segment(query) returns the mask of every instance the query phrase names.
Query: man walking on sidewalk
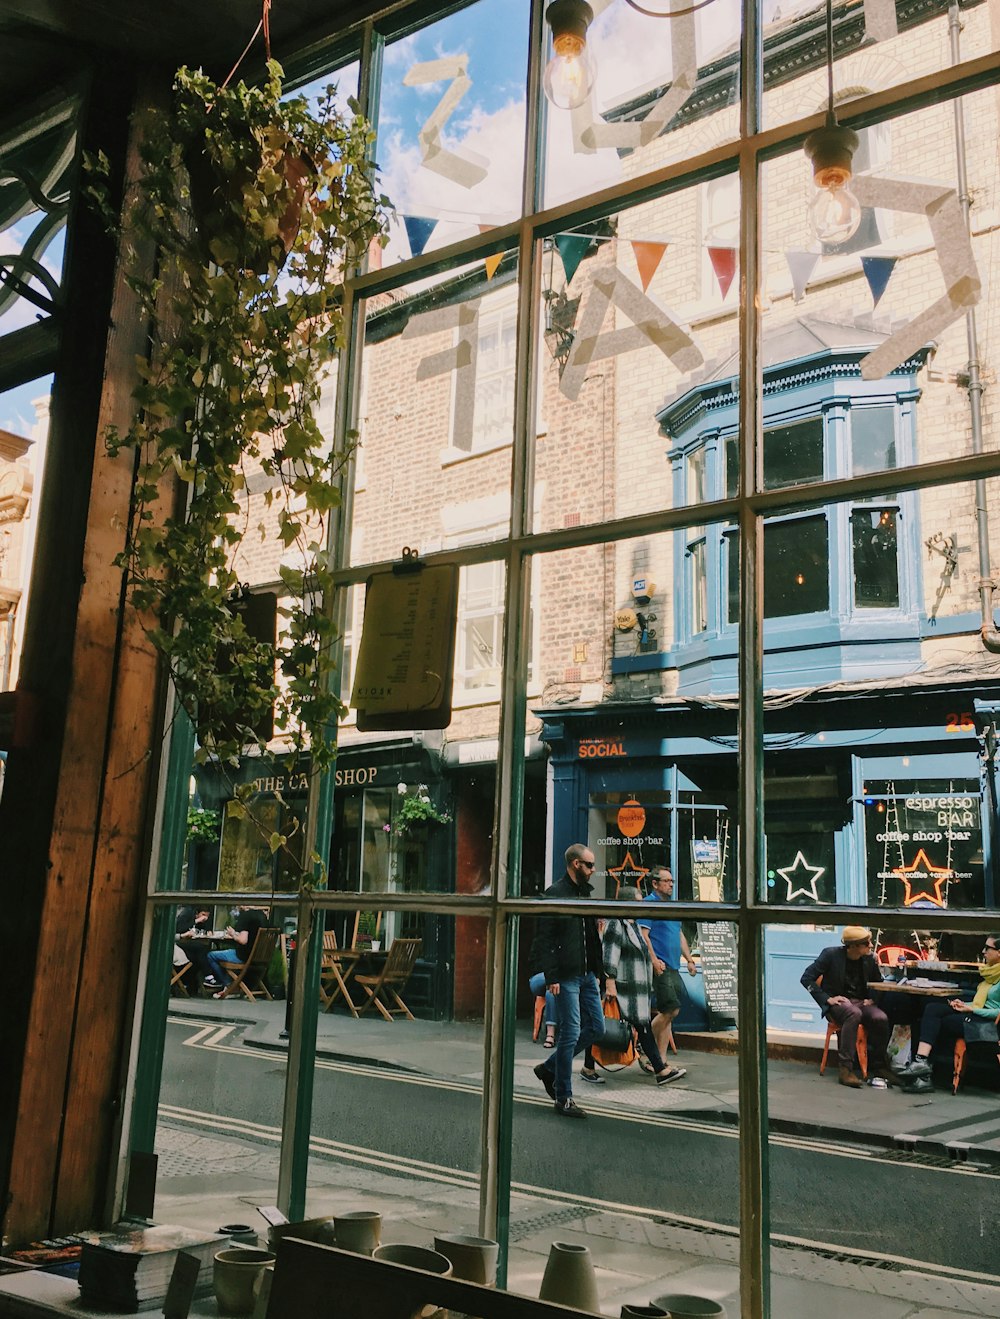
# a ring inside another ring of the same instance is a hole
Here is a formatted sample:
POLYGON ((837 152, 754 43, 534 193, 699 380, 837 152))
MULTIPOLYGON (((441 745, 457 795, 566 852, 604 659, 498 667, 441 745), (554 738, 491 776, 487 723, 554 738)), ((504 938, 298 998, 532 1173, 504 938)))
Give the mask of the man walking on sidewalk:
POLYGON ((867 984, 883 979, 877 960, 873 955, 871 932, 860 926, 846 926, 843 931, 840 946, 831 946, 824 949, 802 974, 801 983, 820 1006, 825 1017, 837 1024, 839 1084, 860 1089, 861 1082, 853 1069, 858 1028, 862 1023, 866 1030, 870 1074, 881 1077, 891 1084, 900 1085, 898 1077, 887 1066, 886 1051, 889 1035, 889 1023, 885 1012, 875 1004, 867 984))
MULTIPOLYGON (((554 1102, 555 1112, 564 1117, 583 1118, 587 1116, 572 1100, 573 1057, 604 1036, 604 1019, 597 976, 602 969, 601 943, 596 918, 562 915, 539 918, 532 950, 532 971, 542 971, 547 989, 555 996, 558 1032, 557 1043, 551 1057, 533 1069, 554 1102)), ((594 853, 584 844, 575 843, 565 853, 566 874, 547 889, 543 895, 546 900, 584 899, 592 893, 591 879, 595 863, 594 853)))

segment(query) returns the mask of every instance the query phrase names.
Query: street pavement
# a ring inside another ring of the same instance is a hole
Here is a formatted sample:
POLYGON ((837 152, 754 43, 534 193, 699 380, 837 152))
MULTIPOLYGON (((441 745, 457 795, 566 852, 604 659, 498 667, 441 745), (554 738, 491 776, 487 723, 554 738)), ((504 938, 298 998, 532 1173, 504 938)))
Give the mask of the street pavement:
MULTIPOLYGON (((537 1296, 549 1246, 554 1238, 588 1245, 595 1259, 605 1313, 617 1315, 625 1301, 644 1303, 668 1291, 689 1291, 714 1297, 726 1305, 730 1319, 738 1315, 738 1237, 673 1215, 652 1221, 567 1197, 546 1203, 512 1191, 508 1287, 537 1296)), ((833 1061, 822 1078, 817 1072, 822 1039, 798 1041, 788 1056, 768 1063, 768 1103, 772 1131, 947 1159, 982 1169, 1000 1167, 1000 1094, 969 1084, 953 1097, 942 1075, 933 1094, 907 1096, 895 1090, 839 1087, 833 1061)), ((846 1251, 818 1251, 788 1239, 771 1249, 773 1319, 840 1319, 845 1306, 863 1305, 867 1319, 921 1319, 1000 1314, 1000 1286, 962 1276, 961 1264, 929 1272, 846 1251)), ((278 1149, 237 1130, 193 1130, 164 1117, 156 1135, 161 1164, 156 1218, 214 1228, 224 1222, 254 1220, 253 1206, 274 1200, 278 1149)), ((387 1223, 386 1239, 428 1244, 435 1231, 477 1231, 477 1179, 442 1179, 410 1169, 408 1176, 339 1158, 310 1160, 308 1214, 377 1206, 387 1223)), ((441 1079, 444 1084, 479 1084, 483 1068, 482 1023, 362 1019, 319 1013, 316 1058, 441 1079)), ((738 1115, 737 1070, 732 1041, 713 1037, 682 1037, 675 1062, 689 1069, 683 1081, 657 1088, 634 1067, 599 1087, 576 1086, 578 1103, 595 1114, 671 1113, 682 1119, 734 1126, 738 1115)), ((174 999, 169 1016, 197 1027, 239 1025, 240 1047, 283 1055, 284 1003, 174 999)), ((514 1089, 535 1098, 540 1088, 531 1068, 546 1055, 524 1027, 516 1043, 514 1089)))

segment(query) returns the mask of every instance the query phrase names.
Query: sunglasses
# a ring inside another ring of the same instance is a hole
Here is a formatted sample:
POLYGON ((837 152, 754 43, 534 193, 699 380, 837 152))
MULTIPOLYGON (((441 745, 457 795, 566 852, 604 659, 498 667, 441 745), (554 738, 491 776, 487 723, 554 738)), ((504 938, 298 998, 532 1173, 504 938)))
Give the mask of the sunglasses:
POLYGON ((996 944, 985 944, 982 952, 998 951, 996 944))
POLYGON ((586 868, 590 869, 594 869, 596 865, 596 862, 591 862, 581 861, 580 863, 586 868))

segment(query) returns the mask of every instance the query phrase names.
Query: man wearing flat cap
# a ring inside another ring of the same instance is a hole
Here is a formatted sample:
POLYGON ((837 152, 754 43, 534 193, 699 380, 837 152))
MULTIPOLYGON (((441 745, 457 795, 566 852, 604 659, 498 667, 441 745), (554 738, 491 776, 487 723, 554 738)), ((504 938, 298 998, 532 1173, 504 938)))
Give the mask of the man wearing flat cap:
POLYGON ((879 1076, 891 1084, 901 1084, 887 1064, 886 1051, 889 1034, 889 1023, 886 1014, 872 999, 868 983, 882 980, 881 970, 872 950, 871 931, 859 926, 846 926, 843 931, 840 945, 825 948, 802 974, 801 983, 820 1006, 824 1017, 837 1024, 839 1083, 848 1087, 860 1088, 861 1082, 853 1069, 858 1029, 863 1023, 867 1037, 869 1075, 879 1076))

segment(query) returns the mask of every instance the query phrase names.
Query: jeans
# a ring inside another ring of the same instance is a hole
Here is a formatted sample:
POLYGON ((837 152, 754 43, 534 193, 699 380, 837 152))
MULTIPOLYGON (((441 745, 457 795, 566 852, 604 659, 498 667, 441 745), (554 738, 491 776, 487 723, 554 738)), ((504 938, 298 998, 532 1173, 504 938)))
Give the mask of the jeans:
POLYGON ((544 1017, 544 1023, 546 1027, 555 1025, 557 1020, 556 997, 546 989, 544 973, 539 972, 529 978, 529 990, 537 997, 544 993, 545 1000, 544 1017))
POLYGON ((229 984, 229 979, 222 969, 222 964, 242 963, 244 960, 243 949, 240 953, 232 949, 224 949, 208 952, 207 961, 210 974, 224 986, 229 984))
POLYGON ((951 1008, 949 1003, 940 999, 932 999, 925 1007, 919 1034, 921 1044, 934 1045, 941 1034, 953 1041, 964 1036, 964 1015, 951 1008))
POLYGON ((588 972, 581 976, 564 979, 559 982, 559 992, 555 997, 558 1032, 557 1044, 550 1057, 540 1068, 553 1077, 557 1103, 572 1099, 572 1069, 574 1056, 599 1040, 604 1035, 604 1019, 599 986, 594 973, 588 972))

